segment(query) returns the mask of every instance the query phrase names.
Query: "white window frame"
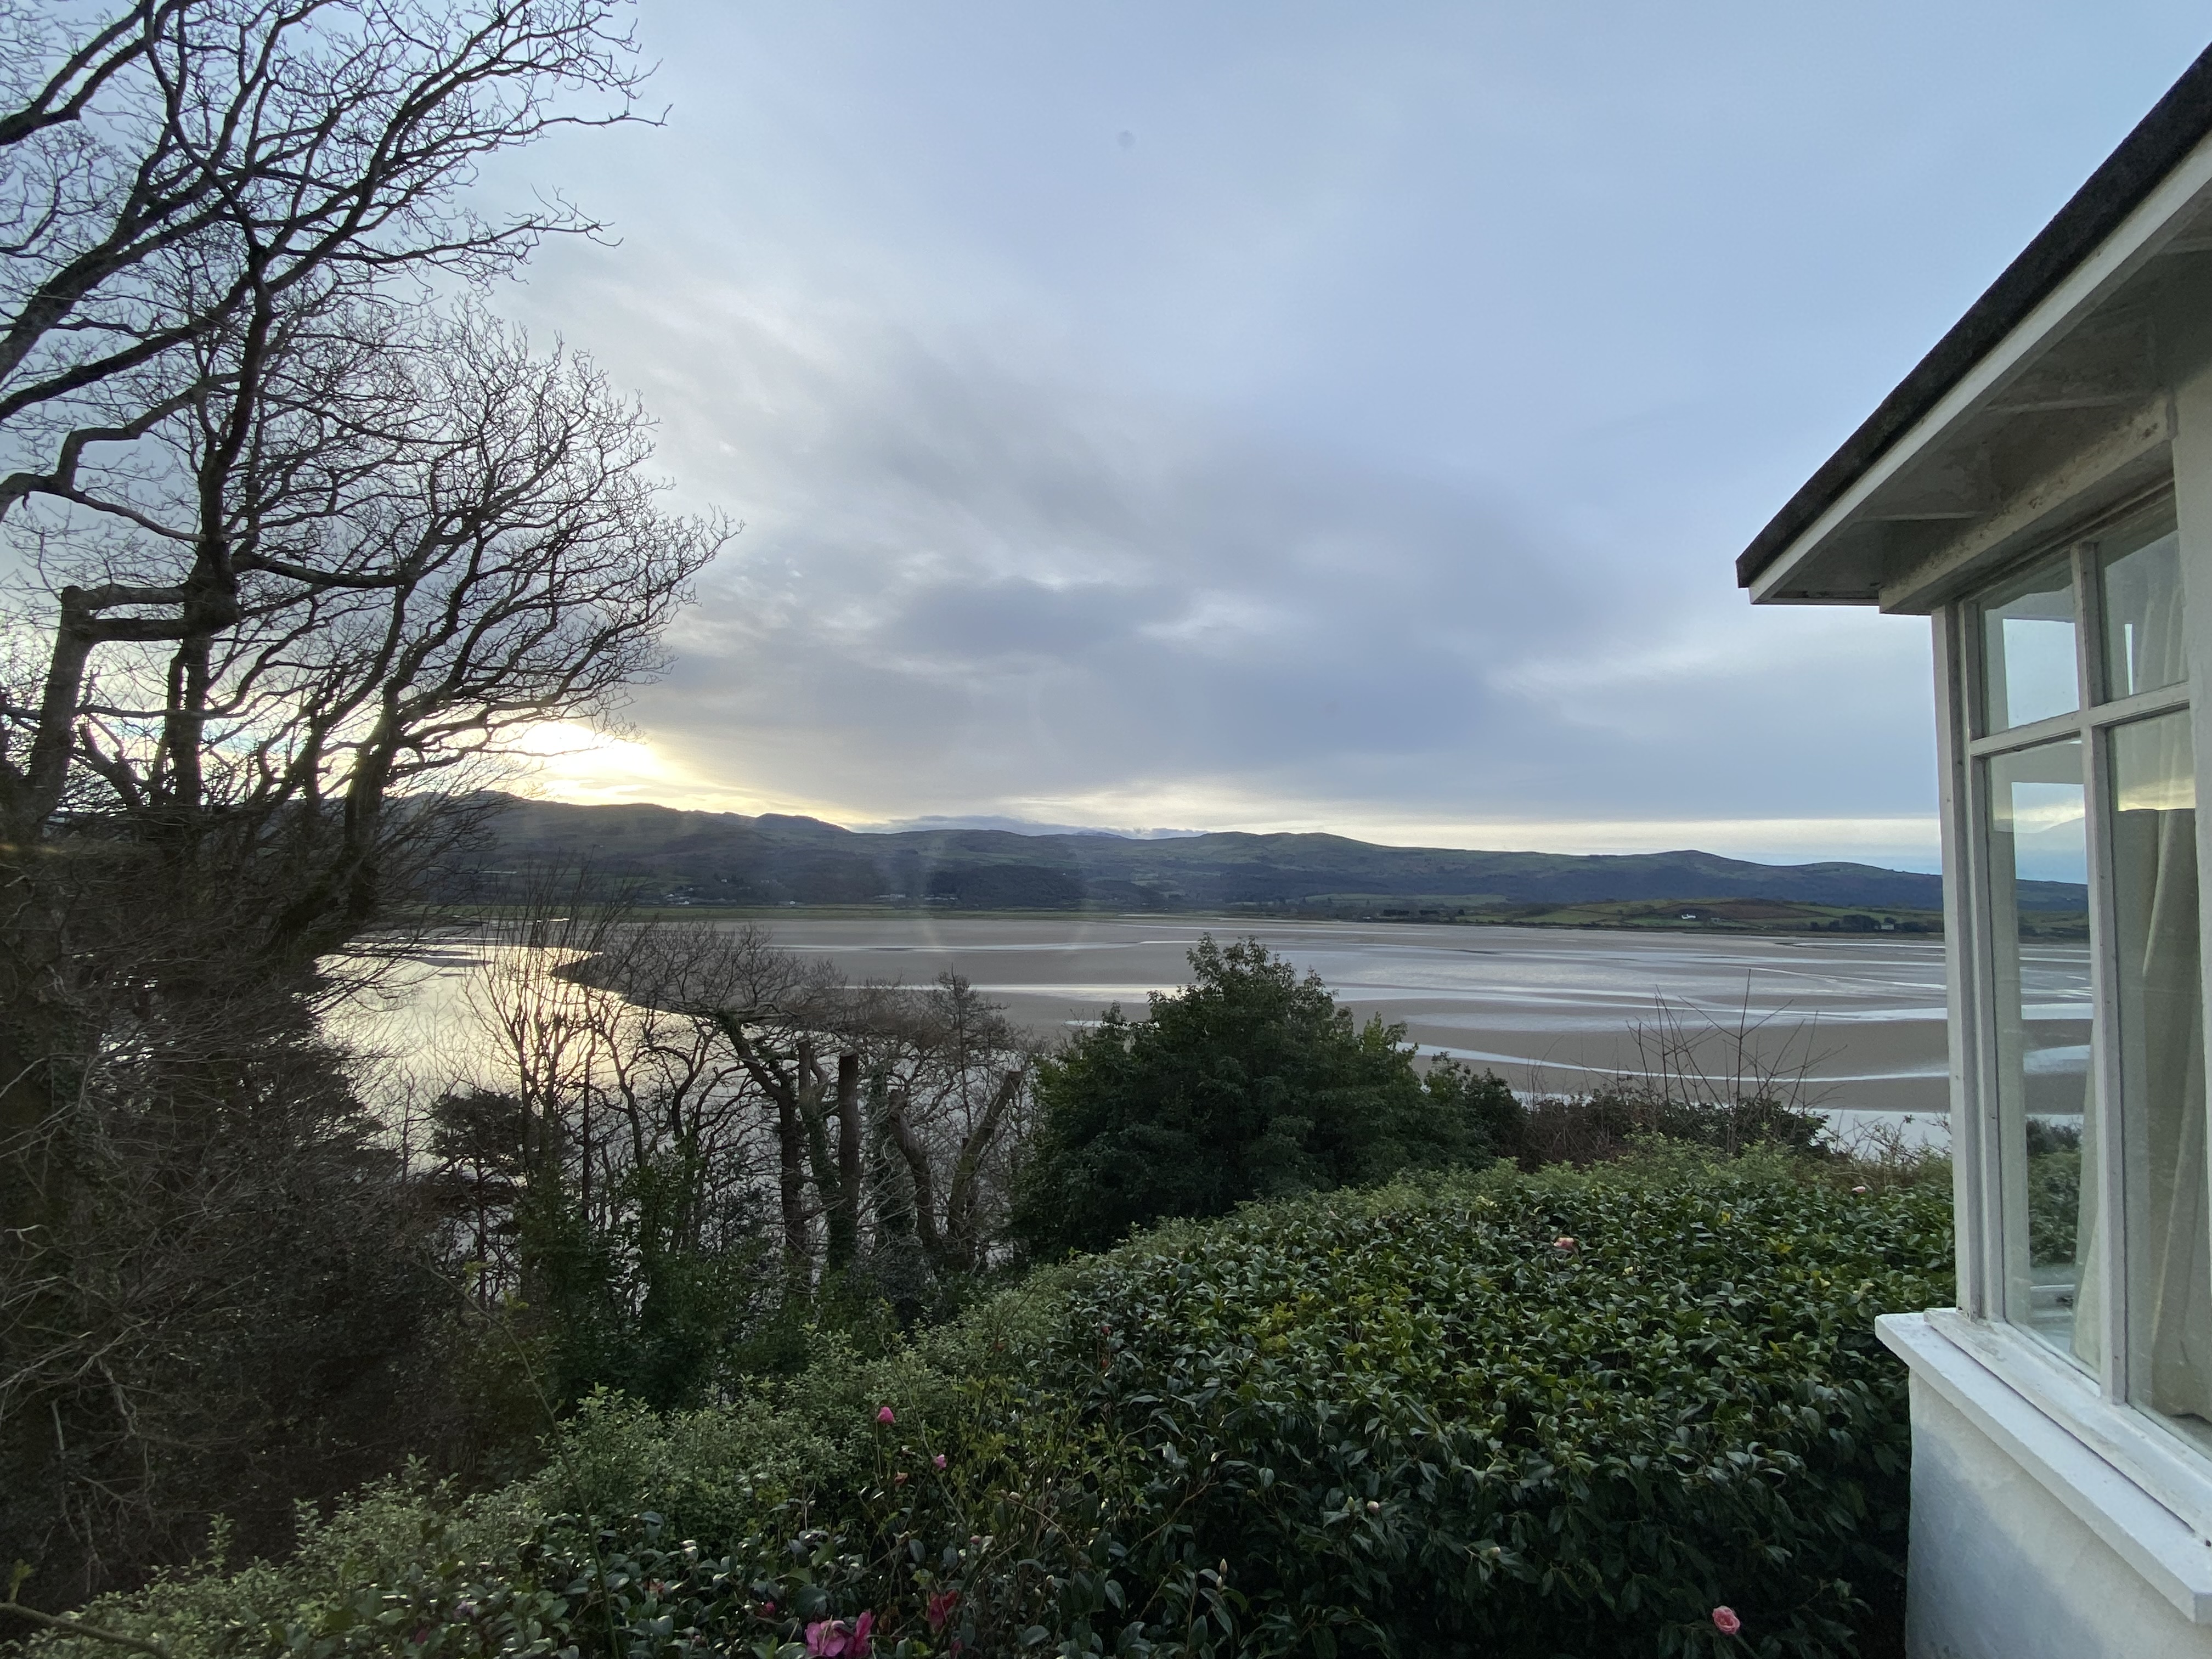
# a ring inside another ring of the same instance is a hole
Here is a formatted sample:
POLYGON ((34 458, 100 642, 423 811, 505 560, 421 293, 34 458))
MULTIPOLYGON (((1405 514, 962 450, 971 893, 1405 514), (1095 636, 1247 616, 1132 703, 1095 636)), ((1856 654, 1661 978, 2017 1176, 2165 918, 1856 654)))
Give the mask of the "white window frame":
MULTIPOLYGON (((1976 586, 1933 612, 1946 907, 1958 1311, 1930 1313, 1929 1322, 2209 1540, 2212 1539, 2212 1458, 2129 1401, 2123 1140, 2129 1131, 2120 1090, 2114 1011, 2112 875, 2105 827, 2111 804, 2110 736, 2116 726, 2192 706, 2203 647, 2205 599, 2190 609, 2190 677, 2181 684, 2100 703, 2106 643, 2096 557, 2100 534, 2164 501, 2174 511, 2171 484, 2139 495, 1998 569, 1979 573, 1976 586), (1995 955, 1989 861, 1990 811, 1982 763, 1990 757, 2069 738, 2081 741, 2084 771, 2092 1006, 2092 1084, 2098 1099, 2099 1225, 2105 1226, 2102 1364, 2094 1377, 2035 1338, 2006 1304, 2006 1172, 1996 1086, 1995 955), (2074 712, 1996 732, 1986 729, 1978 599, 2000 579, 2063 552, 2069 557, 2075 609, 2079 706, 2074 712)), ((2212 540, 2183 526, 2180 538, 2183 590, 2212 595, 2212 540)), ((2206 821, 2199 816, 2199 867, 2205 870, 2206 821)), ((2203 776, 2204 732, 2197 732, 2199 776, 2203 776)))

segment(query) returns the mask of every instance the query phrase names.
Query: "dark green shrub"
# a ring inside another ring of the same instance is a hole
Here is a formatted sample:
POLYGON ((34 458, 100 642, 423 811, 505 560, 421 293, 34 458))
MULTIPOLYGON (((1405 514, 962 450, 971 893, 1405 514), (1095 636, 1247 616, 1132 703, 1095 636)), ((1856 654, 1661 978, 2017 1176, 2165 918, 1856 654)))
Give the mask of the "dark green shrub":
POLYGON ((1873 1336, 1875 1315, 1948 1298, 1948 1205, 1930 1189, 1876 1196, 1800 1183, 1771 1157, 1658 1182, 1630 1169, 1516 1177, 1302 1203, 1132 1246, 1083 1278, 1056 1357, 1062 1386, 1178 1478, 1156 1501, 1155 1522, 1174 1542, 1153 1547, 1149 1569, 1225 1558, 1246 1652, 1371 1650, 1518 1655, 1845 1651, 1863 1594, 1901 1570, 1909 1442, 1902 1372, 1873 1336), (1723 1650, 1709 1619, 1720 1603, 1744 1616, 1743 1648, 1723 1650))
POLYGON ((1478 1073, 1455 1060, 1443 1056, 1432 1061, 1422 1079, 1434 1113, 1454 1139, 1453 1150, 1462 1164, 1475 1168, 1490 1158, 1522 1159, 1527 1149, 1528 1113, 1506 1080, 1490 1070, 1478 1073))
POLYGON ((2072 1265, 2076 1260, 2079 1228, 2081 1155, 2078 1148, 2030 1155, 2027 1159, 2027 1202, 2031 1261, 2038 1264, 2072 1265))
POLYGON ((321 1535, 295 1569, 176 1584, 94 1612, 120 1629, 168 1632, 179 1659, 210 1654, 684 1656, 796 1653, 810 1621, 872 1614, 878 1653, 1070 1653, 1569 1656, 1850 1654, 1866 1601, 1901 1572, 1908 1440, 1903 1374, 1873 1337, 1875 1316, 1948 1297, 1948 1204, 1932 1183, 1861 1192, 1770 1152, 1725 1162, 1679 1146, 1592 1171, 1493 1172, 1285 1201, 1211 1224, 1177 1224, 1104 1257, 1061 1267, 886 1358, 832 1352, 793 1382, 713 1410, 667 1416, 603 1398, 562 1437, 549 1474, 508 1504, 509 1531, 487 1542, 483 1509, 397 1508, 343 1553, 321 1535), (1744 1618, 1741 1637, 1723 1638, 1709 1615, 1724 1603, 1744 1618))
POLYGON ((1482 1164, 1493 1155, 1481 1119, 1510 1093, 1495 1079, 1477 1084, 1459 1066, 1438 1066, 1425 1083, 1401 1026, 1356 1023, 1314 974, 1304 977, 1255 939, 1220 946, 1210 935, 1189 953, 1194 982, 1175 995, 1152 994, 1147 1019, 1132 1023, 1116 1008, 1037 1070, 1037 1125, 1017 1188, 1011 1223, 1015 1236, 1041 1255, 1108 1247, 1133 1230, 1169 1218, 1222 1216, 1243 1201, 1384 1180, 1405 1170, 1482 1164))

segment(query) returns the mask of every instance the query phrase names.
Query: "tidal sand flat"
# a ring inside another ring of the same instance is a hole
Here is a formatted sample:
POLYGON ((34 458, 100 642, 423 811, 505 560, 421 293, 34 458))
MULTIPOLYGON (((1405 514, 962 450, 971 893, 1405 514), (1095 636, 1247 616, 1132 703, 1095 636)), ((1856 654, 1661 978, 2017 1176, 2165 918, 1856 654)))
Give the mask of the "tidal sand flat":
MULTIPOLYGON (((1765 1024, 1755 1042, 1770 1060, 1781 1060, 1786 1040, 1813 1057, 1809 1091, 1831 1109, 1939 1115, 1947 1106, 1944 968, 1941 940, 1854 937, 1711 936, 1441 925, 1269 924, 1177 918, 975 920, 923 915, 779 921, 774 931, 787 948, 828 956, 851 978, 923 981, 953 967, 1034 1028, 1049 1030, 1096 1018, 1112 1002, 1141 1012, 1147 992, 1178 988, 1189 976, 1184 952, 1206 932, 1254 936, 1322 979, 1357 1013, 1401 1023, 1421 1046, 1498 1070, 1518 1089, 1571 1091, 1638 1066, 1633 1025, 1651 1023, 1661 1000, 1680 1012, 1734 1024, 1742 1012, 1765 1024)), ((2087 966, 2085 948, 2051 946, 2035 952, 2051 1044, 2086 1041, 2087 966)))
MULTIPOLYGON (((1148 992, 1176 990, 1188 981, 1188 950, 1204 934, 1252 935, 1324 981, 1356 1014, 1402 1024, 1421 1048, 1493 1069, 1525 1091, 1574 1091, 1644 1063, 1632 1028, 1652 1025, 1662 1002, 1689 1028, 1747 1018, 1760 1027, 1750 1042, 1764 1064, 1807 1066, 1807 1098, 1831 1112, 1939 1118, 1948 1106, 1942 943, 1925 939, 1703 935, 1438 925, 1327 923, 1256 924, 1240 919, 1082 916, 991 919, 886 913, 867 915, 777 918, 767 925, 784 948, 828 957, 851 980, 924 983, 954 968, 1029 1027, 1049 1036, 1097 1018, 1114 1003, 1141 1016, 1148 992)), ((465 940, 422 963, 400 1024, 358 1033, 386 1050, 461 1057, 477 1048, 464 989, 477 954, 465 940)), ((2087 1042, 2087 947, 2061 943, 2028 948, 2038 1069, 2059 1069, 2087 1042)), ((1728 1045, 1715 1039, 1703 1051, 1708 1068, 1725 1061, 1728 1045)))

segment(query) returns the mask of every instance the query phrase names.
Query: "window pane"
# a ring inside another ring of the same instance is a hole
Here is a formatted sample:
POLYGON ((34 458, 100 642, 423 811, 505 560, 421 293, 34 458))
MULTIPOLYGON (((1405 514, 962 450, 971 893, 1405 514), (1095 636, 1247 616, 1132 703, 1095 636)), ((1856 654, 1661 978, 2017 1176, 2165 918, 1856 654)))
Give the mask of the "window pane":
POLYGON ((2178 539, 2169 511, 2161 511, 2157 518, 2136 523, 2106 538, 2099 550, 2106 640, 2106 694, 2113 699, 2181 683, 2186 678, 2178 539))
POLYGON ((2059 1349, 2094 1364, 2094 1356, 2075 1335, 2076 1304, 2091 1230, 2081 1225, 2081 1152, 2090 1077, 2090 994, 2086 891, 2087 869, 2082 745, 2069 739, 1991 758, 1986 763, 1990 817, 1990 877, 1997 1099, 2003 1176, 2008 1316, 2059 1349))
POLYGON ((1981 605, 1988 730, 1996 731, 2074 711, 2080 706, 2075 652, 2075 612, 2069 560, 2062 557, 2042 564, 1994 590, 1981 605))
POLYGON ((2128 1228, 2130 1376, 2135 1399, 2201 1441, 2212 1442, 2212 1215, 2209 1213, 2193 763, 2189 714, 2179 712, 2115 729, 2112 745, 2117 1023, 2121 1061, 2128 1228))

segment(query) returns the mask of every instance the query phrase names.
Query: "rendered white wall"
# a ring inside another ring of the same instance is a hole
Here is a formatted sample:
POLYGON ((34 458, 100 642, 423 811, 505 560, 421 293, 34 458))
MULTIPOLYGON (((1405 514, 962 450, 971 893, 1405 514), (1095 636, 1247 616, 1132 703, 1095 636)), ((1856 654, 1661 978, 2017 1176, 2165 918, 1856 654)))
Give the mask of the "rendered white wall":
POLYGON ((2212 1659, 2212 1628, 2195 1626, 1949 1402, 1916 1375, 1911 1397, 1913 1451, 1906 1650, 1911 1659, 2212 1659))

